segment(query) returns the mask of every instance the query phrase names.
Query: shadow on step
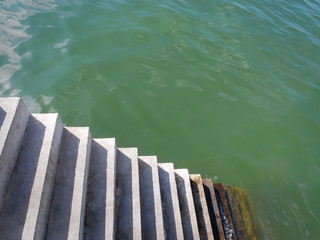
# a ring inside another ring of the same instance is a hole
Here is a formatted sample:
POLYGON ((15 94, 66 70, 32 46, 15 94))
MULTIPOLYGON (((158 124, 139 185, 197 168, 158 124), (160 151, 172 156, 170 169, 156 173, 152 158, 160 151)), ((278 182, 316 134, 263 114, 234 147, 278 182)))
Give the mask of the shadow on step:
POLYGON ((107 178, 106 174, 108 150, 97 142, 93 140, 92 143, 91 158, 89 171, 87 196, 86 217, 85 223, 86 225, 85 235, 85 239, 104 239, 106 230, 106 208, 107 178))
POLYGON ((80 140, 72 133, 66 129, 64 129, 63 134, 61 145, 58 165, 57 170, 55 183, 48 224, 47 235, 47 239, 58 239, 63 240, 68 239, 68 234, 70 222, 72 203, 74 188, 75 173, 76 165, 77 161, 78 151, 80 140))
POLYGON ((6 113, 1 107, 0 110, 0 129, 2 125, 6 115, 6 113))
POLYGON ((139 159, 139 171, 140 189, 141 211, 142 231, 142 235, 150 239, 156 239, 156 228, 155 211, 156 213, 154 202, 154 191, 152 175, 152 166, 145 162, 139 159))
POLYGON ((164 228, 168 239, 176 239, 177 234, 176 230, 176 226, 174 216, 174 212, 173 201, 171 193, 172 192, 167 189, 171 189, 170 184, 170 176, 168 172, 159 167, 158 169, 160 181, 160 187, 162 203, 164 224, 164 228))
POLYGON ((117 188, 116 196, 117 204, 117 218, 116 239, 131 239, 133 235, 133 210, 132 201, 133 203, 132 194, 132 160, 126 155, 121 151, 117 150, 117 178, 116 182, 117 188))
POLYGON ((32 116, 31 116, 29 120, 16 165, 13 172, 9 183, 4 202, 0 215, 0 239, 21 239, 28 209, 29 204, 34 204, 29 202, 31 193, 33 187, 40 154, 43 143, 46 128, 42 123, 32 116))

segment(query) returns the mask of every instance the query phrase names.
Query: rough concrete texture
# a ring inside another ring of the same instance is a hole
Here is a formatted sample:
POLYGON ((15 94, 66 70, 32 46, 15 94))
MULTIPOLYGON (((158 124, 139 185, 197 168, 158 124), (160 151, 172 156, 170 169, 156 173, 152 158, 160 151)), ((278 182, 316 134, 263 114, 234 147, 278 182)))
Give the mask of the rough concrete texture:
POLYGON ((138 153, 137 148, 118 148, 116 161, 117 161, 116 195, 117 201, 117 220, 116 239, 141 239, 141 224, 140 201, 139 179, 138 158, 138 153))
POLYGON ((222 184, 220 183, 213 183, 214 188, 219 195, 219 199, 220 199, 225 217, 226 218, 227 226, 225 229, 225 233, 226 239, 230 239, 235 240, 236 238, 235 232, 232 219, 231 214, 229 210, 228 205, 225 194, 225 190, 222 184))
POLYGON ((190 182, 191 184, 194 201, 198 224, 200 237, 202 239, 214 239, 211 225, 210 218, 208 211, 207 204, 203 187, 202 182, 201 175, 197 174, 190 174, 190 182))
POLYGON ((178 197, 175 178, 174 172, 174 168, 172 163, 159 163, 158 166, 160 185, 162 204, 163 211, 164 225, 166 239, 184 239, 179 203, 178 197))
POLYGON ((215 240, 216 239, 225 240, 224 232, 223 227, 221 221, 220 214, 217 202, 215 193, 211 179, 203 179, 203 185, 207 201, 208 209, 212 226, 214 231, 213 231, 215 240))
POLYGON ((115 235, 115 194, 116 174, 115 176, 116 168, 116 143, 114 138, 107 139, 93 139, 92 144, 90 166, 88 186, 85 227, 85 239, 89 240, 94 239, 98 240, 101 239, 114 239, 115 235))
POLYGON ((144 239, 158 239, 156 240, 164 239, 164 231, 162 211, 160 190, 158 170, 157 165, 157 156, 142 156, 138 158, 139 164, 140 197, 141 203, 142 237, 144 239))
POLYGON ((176 169, 175 172, 175 176, 177 187, 180 208, 183 228, 184 234, 184 239, 200 239, 199 234, 196 215, 195 210, 193 198, 191 189, 188 169, 176 169))
POLYGON ((63 126, 57 114, 35 114, 29 120, 16 166, 9 184, 6 196, 4 201, 3 210, 0 216, 0 239, 43 239, 44 237, 53 188, 54 181, 63 126))
POLYGON ((225 194, 228 205, 231 209, 232 213, 232 218, 235 230, 235 233, 237 240, 244 240, 249 239, 247 234, 243 219, 241 215, 241 211, 233 189, 231 186, 224 186, 225 190, 225 194))
POLYGON ((137 148, 116 148, 115 139, 91 139, 89 128, 73 127, 64 128, 58 114, 35 114, 31 115, 20 98, 0 98, 0 240, 15 239, 81 239, 197 239, 236 239, 235 228, 244 234, 244 226, 248 237, 254 235, 254 225, 251 220, 248 209, 251 204, 241 191, 232 191, 227 187, 228 195, 221 184, 212 184, 212 180, 202 180, 200 175, 188 175, 188 169, 175 170, 172 163, 157 164, 156 156, 138 157, 137 148), (244 223, 233 226, 233 220, 237 220, 240 212, 244 223), (232 220, 232 214, 237 217, 232 220))
POLYGON ((55 183, 48 224, 46 239, 83 239, 83 232, 85 213, 87 186, 87 182, 89 170, 89 165, 91 146, 91 135, 88 127, 66 127, 63 132, 55 183))
POLYGON ((25 131, 30 115, 30 114, 22 100, 19 98, 0 98, 0 212, 1 212, 3 201, 8 184, 11 174, 16 162, 25 131))

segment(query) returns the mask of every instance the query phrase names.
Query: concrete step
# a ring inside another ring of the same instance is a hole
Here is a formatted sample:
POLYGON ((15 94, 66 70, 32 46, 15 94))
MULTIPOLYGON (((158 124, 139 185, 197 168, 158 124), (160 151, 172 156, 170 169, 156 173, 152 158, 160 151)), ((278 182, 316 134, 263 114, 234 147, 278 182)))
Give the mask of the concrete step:
POLYGON ((116 239, 141 239, 141 222, 140 203, 139 180, 138 157, 138 153, 137 148, 118 148, 116 162, 117 160, 116 181, 116 190, 117 208, 116 231, 116 239))
POLYGON ((203 179, 203 185, 206 198, 212 227, 213 227, 213 232, 215 240, 225 240, 224 232, 223 227, 221 221, 218 205, 216 198, 215 192, 213 186, 212 180, 210 179, 203 179))
POLYGON ((177 187, 179 202, 180 209, 181 213, 182 223, 184 235, 184 239, 200 239, 199 234, 196 215, 195 210, 193 198, 190 184, 189 171, 186 169, 176 169, 175 172, 175 176, 177 187))
POLYGON ((228 205, 225 194, 225 190, 222 184, 220 183, 213 183, 220 213, 221 216, 222 214, 222 224, 224 228, 225 238, 228 240, 233 240, 237 239, 236 237, 232 219, 230 211, 228 207, 228 205))
POLYGON ((142 238, 145 239, 158 239, 156 240, 164 239, 164 231, 162 211, 159 178, 157 163, 157 156, 142 156, 138 158, 139 164, 139 174, 140 190, 141 210, 142 238))
POLYGON ((46 239, 82 239, 83 235, 85 212, 88 175, 89 171, 89 165, 91 146, 91 135, 88 127, 67 127, 64 128, 60 151, 53 195, 50 212, 46 239))
POLYGON ((249 239, 246 230, 242 215, 241 216, 241 211, 240 206, 236 197, 234 190, 231 186, 224 186, 226 199, 230 210, 232 213, 232 218, 235 231, 235 233, 237 240, 244 240, 249 239))
POLYGON ((25 131, 30 115, 30 114, 22 100, 19 98, 0 98, 0 212, 1 210, 4 197, 12 171, 15 165, 18 155, 19 151, 25 131))
POLYGON ((184 239, 180 210, 177 189, 176 184, 173 163, 158 163, 158 167, 160 186, 162 204, 163 212, 164 226, 166 239, 184 239))
POLYGON ((92 143, 88 185, 86 209, 85 230, 84 236, 86 240, 93 239, 114 239, 115 233, 115 191, 116 177, 115 173, 116 171, 116 143, 114 138, 110 138, 108 139, 93 139, 92 143))
POLYGON ((25 134, 22 145, 14 171, 10 180, 8 189, 5 198, 2 211, 0 217, 0 239, 42 239, 44 238, 48 216, 56 170, 63 126, 58 114, 35 114, 30 117, 25 134))
POLYGON ((210 220, 210 216, 209 216, 207 204, 203 187, 201 175, 197 174, 190 174, 190 179, 191 185, 194 201, 198 224, 200 237, 202 239, 210 239, 210 240, 214 239, 210 220))

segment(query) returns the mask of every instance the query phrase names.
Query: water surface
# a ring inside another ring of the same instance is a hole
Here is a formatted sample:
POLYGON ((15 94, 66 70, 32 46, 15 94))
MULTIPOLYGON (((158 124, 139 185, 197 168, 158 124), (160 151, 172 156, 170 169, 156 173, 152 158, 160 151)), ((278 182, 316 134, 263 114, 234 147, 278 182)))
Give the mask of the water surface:
POLYGON ((98 0, 57 1, 35 0, 1 0, 0 5, 0 96, 22 96, 32 110, 38 112, 59 112, 67 126, 90 126, 93 137, 116 137, 118 146, 123 147, 138 146, 140 155, 156 154, 160 162, 174 162, 176 168, 187 168, 193 173, 201 173, 203 177, 211 177, 216 181, 238 186, 250 192, 255 204, 261 239, 319 239, 320 231, 320 187, 320 114, 319 110, 320 98, 320 0, 266 1, 223 1, 183 0, 179 1, 129 0, 106 1, 98 0))

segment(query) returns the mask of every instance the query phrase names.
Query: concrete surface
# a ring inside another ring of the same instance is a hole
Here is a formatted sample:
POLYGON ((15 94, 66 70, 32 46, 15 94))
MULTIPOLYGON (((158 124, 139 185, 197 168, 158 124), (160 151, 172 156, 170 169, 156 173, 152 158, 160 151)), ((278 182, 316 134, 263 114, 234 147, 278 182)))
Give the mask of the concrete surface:
POLYGON ((91 135, 88 127, 66 127, 63 132, 58 165, 54 189, 49 218, 46 239, 50 240, 63 239, 83 239, 83 233, 85 213, 87 186, 87 182, 89 170, 89 165, 91 146, 91 135))
POLYGON ((29 120, 16 166, 11 179, 4 202, 4 206, 0 216, 0 239, 43 239, 44 237, 53 188, 53 184, 55 176, 59 150, 63 127, 60 119, 57 114, 35 114, 29 120))
POLYGON ((232 220, 230 211, 229 210, 228 205, 225 194, 225 190, 222 184, 220 183, 213 183, 214 188, 216 192, 219 196, 216 197, 220 200, 223 210, 226 219, 225 219, 226 221, 224 225, 225 225, 225 229, 224 230, 226 239, 230 239, 235 240, 236 238, 236 237, 232 220))
POLYGON ((248 235, 247 234, 243 219, 243 218, 241 215, 241 210, 235 195, 233 188, 230 186, 224 186, 226 199, 229 207, 231 208, 232 212, 232 217, 235 233, 237 240, 244 240, 249 239, 248 235))
POLYGON ((116 239, 141 239, 141 223, 140 200, 139 180, 138 157, 138 153, 137 148, 118 148, 116 162, 117 160, 117 180, 116 184, 117 212, 117 220, 116 239))
POLYGON ((160 185, 162 204, 163 211, 164 225, 166 239, 184 239, 179 203, 178 197, 173 164, 171 163, 159 163, 158 166, 160 185))
POLYGON ((210 218, 208 211, 205 195, 202 183, 201 175, 197 174, 190 174, 190 182, 191 184, 194 201, 198 224, 200 237, 202 239, 206 239, 210 240, 214 239, 211 225, 210 218))
POLYGON ((219 210, 212 181, 211 179, 203 179, 202 181, 207 201, 208 209, 212 226, 214 231, 213 231, 215 240, 216 239, 225 240, 224 232, 222 224, 219 210))
POLYGON ((157 156, 142 156, 138 158, 139 164, 139 170, 140 192, 141 207, 142 233, 142 239, 164 239, 164 231, 162 209, 160 190, 159 178, 157 164, 157 156))
MULTIPOLYGON (((245 211, 245 203, 238 200, 238 192, 230 192, 227 196, 224 187, 220 184, 212 184, 212 180, 202 180, 200 174, 190 175, 187 169, 175 169, 172 163, 158 163, 155 156, 138 156, 137 148, 116 148, 115 139, 91 139, 91 135, 88 127, 63 127, 58 114, 35 114, 31 115, 20 98, 0 98, 0 239, 8 240, 29 239, 118 239, 214 239, 236 239, 231 210, 236 215, 245 211), (232 206, 229 209, 227 199, 232 206)), ((244 225, 250 225, 244 222, 237 227, 244 233, 244 225)), ((253 224, 245 230, 251 233, 253 224)))
POLYGON ((116 143, 114 138, 107 139, 93 139, 92 144, 90 166, 88 185, 86 214, 85 227, 85 239, 114 239, 115 235, 115 204, 116 164, 116 143))
POLYGON ((199 234, 196 215, 195 210, 193 198, 191 189, 189 175, 189 171, 186 169, 176 169, 175 172, 175 176, 177 187, 179 202, 179 203, 181 214, 182 223, 184 235, 184 239, 200 239, 199 234))
POLYGON ((3 201, 12 171, 15 165, 23 138, 30 114, 22 100, 19 98, 0 98, 0 212, 1 212, 3 201))

